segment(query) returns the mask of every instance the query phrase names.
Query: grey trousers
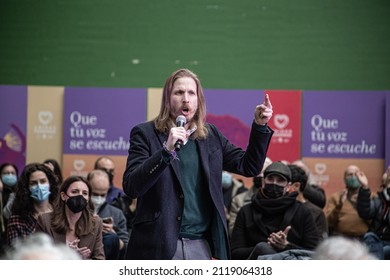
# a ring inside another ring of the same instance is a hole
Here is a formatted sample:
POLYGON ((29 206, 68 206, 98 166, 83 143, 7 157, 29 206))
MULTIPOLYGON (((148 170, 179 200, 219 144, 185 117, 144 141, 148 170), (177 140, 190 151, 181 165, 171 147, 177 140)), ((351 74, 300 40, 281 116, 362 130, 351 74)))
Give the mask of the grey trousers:
POLYGON ((185 238, 181 238, 177 240, 177 248, 175 254, 172 259, 173 260, 210 260, 212 256, 211 255, 211 251, 208 243, 205 239, 201 239, 193 240, 185 238))

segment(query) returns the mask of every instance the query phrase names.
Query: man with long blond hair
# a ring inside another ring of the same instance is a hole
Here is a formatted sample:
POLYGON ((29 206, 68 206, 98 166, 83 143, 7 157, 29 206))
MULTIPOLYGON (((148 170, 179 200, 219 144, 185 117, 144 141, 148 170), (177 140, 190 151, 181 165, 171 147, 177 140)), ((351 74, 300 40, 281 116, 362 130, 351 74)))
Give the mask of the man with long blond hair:
POLYGON ((127 259, 230 259, 230 254, 221 183, 222 170, 250 177, 256 176, 262 168, 273 132, 267 125, 273 113, 270 100, 267 94, 263 104, 256 106, 248 147, 245 151, 235 146, 213 125, 205 122, 206 114, 205 96, 199 79, 194 73, 187 69, 178 69, 168 78, 164 87, 160 112, 156 119, 136 126, 131 130, 127 164, 123 179, 123 188, 126 194, 132 198, 137 198, 137 214, 135 218, 127 252, 127 259))

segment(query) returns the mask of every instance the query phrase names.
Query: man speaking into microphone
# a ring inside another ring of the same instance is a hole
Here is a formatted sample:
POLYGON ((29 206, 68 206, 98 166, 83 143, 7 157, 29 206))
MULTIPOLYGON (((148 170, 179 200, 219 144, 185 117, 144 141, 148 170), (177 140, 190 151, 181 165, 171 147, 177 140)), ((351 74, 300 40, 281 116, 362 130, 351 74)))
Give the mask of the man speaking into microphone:
POLYGON ((206 112, 205 98, 201 84, 196 74, 187 69, 179 69, 169 76, 164 86, 161 106, 159 114, 154 120, 140 124, 131 129, 130 144, 125 172, 123 178, 123 188, 126 194, 132 198, 137 198, 137 210, 127 250, 127 259, 187 260, 230 259, 230 250, 221 183, 222 170, 254 178, 261 171, 273 132, 267 125, 273 113, 269 96, 265 95, 264 103, 255 106, 254 119, 246 151, 235 146, 213 125, 205 122, 206 112))

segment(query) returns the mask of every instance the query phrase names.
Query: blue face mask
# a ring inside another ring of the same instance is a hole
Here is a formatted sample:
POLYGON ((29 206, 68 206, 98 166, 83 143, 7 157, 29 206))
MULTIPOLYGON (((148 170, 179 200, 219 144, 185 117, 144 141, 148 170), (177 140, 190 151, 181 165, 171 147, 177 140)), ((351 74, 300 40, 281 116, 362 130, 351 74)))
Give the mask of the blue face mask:
POLYGON ((38 184, 40 185, 35 185, 30 187, 31 195, 30 195, 34 200, 38 202, 42 202, 48 200, 50 193, 49 187, 50 188, 49 184, 38 184))
POLYGON ((12 174, 4 174, 6 175, 2 175, 1 179, 4 184, 11 187, 16 185, 17 181, 17 179, 16 175, 12 174))
POLYGON ((346 186, 354 188, 359 188, 361 185, 357 177, 355 176, 351 176, 346 178, 345 177, 345 182, 346 186))
POLYGON ((227 188, 231 187, 232 183, 232 175, 226 172, 223 172, 222 175, 222 187, 225 189, 229 189, 227 188))

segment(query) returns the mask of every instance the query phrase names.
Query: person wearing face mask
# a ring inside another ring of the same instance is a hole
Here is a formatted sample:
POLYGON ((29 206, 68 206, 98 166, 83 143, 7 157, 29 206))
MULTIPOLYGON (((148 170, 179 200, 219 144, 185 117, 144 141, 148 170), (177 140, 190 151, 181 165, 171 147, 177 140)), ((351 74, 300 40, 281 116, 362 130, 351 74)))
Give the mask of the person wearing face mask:
POLYGON ((106 201, 110 204, 117 198, 125 195, 123 191, 119 188, 114 185, 115 165, 114 161, 110 158, 106 156, 103 156, 98 158, 95 162, 94 169, 100 169, 106 171, 109 177, 110 188, 109 189, 106 197, 106 201))
POLYGON ((38 163, 33 163, 26 165, 18 181, 16 191, 15 199, 12 208, 12 214, 8 222, 7 229, 7 242, 9 246, 13 246, 14 242, 18 239, 23 239, 32 234, 35 230, 38 216, 43 213, 51 212, 53 209, 53 203, 58 193, 56 186, 58 181, 57 177, 45 165, 38 163))
POLYGON ((92 189, 92 193, 91 200, 94 206, 94 213, 101 217, 103 222, 103 242, 106 259, 111 260, 116 260, 124 258, 129 238, 126 218, 121 210, 107 203, 106 198, 110 186, 109 182, 109 178, 106 172, 100 169, 91 171, 88 175, 88 181, 90 182, 92 189))
POLYGON ((15 198, 15 191, 18 178, 18 169, 15 164, 9 163, 3 163, 0 167, 0 253, 4 252, 4 248, 6 241, 5 231, 7 226, 8 220, 11 214, 11 210, 13 202, 15 198))
POLYGON ((222 171, 222 191, 223 193, 224 203, 226 211, 226 217, 228 221, 229 219, 229 215, 231 208, 231 204, 232 200, 235 196, 239 194, 247 191, 242 181, 237 180, 239 179, 234 178, 232 174, 226 171, 222 171))
POLYGON ((0 166, 0 187, 2 198, 3 211, 4 221, 5 226, 11 214, 11 210, 13 202, 15 198, 15 193, 18 177, 18 168, 13 164, 9 163, 5 163, 0 166))
POLYGON ((296 199, 298 192, 290 192, 291 171, 288 166, 281 162, 274 162, 267 167, 264 171, 264 177, 263 186, 260 188, 250 204, 243 206, 238 214, 232 234, 231 241, 231 253, 233 259, 256 259, 261 256, 276 254, 290 250, 312 250, 319 244, 319 239, 315 222, 311 214, 309 209, 296 199))
POLYGON ((234 226, 237 215, 239 211, 242 207, 243 206, 251 202, 252 198, 262 186, 263 185, 264 175, 264 171, 272 162, 272 160, 268 157, 266 157, 263 167, 259 175, 255 177, 253 177, 253 183, 252 187, 250 187, 248 191, 240 193, 233 197, 232 201, 231 202, 231 208, 229 214, 229 220, 228 224, 229 230, 229 235, 231 236, 234 226))
POLYGON ((390 185, 390 165, 385 173, 384 180, 381 191, 379 191, 377 196, 372 197, 370 188, 361 173, 357 174, 357 178, 362 185, 358 192, 357 205, 358 213, 361 218, 371 221, 368 232, 364 234, 363 241, 369 249, 370 253, 374 255, 379 259, 390 259, 390 185))
POLYGON ((60 193, 57 198, 55 206, 52 212, 39 215, 36 227, 36 232, 43 232, 49 234, 56 243, 63 243, 76 251, 82 259, 105 259, 102 237, 102 228, 103 230, 102 220, 98 216, 93 214, 93 205, 91 199, 92 190, 91 186, 87 180, 80 176, 69 176, 63 183, 60 188, 60 193))
POLYGON ((344 172, 345 189, 337 192, 333 194, 329 197, 325 213, 328 223, 329 231, 329 235, 340 235, 361 240, 368 229, 369 220, 360 218, 357 209, 357 198, 359 190, 362 185, 368 185, 368 179, 358 166, 354 165, 349 165, 344 172))

